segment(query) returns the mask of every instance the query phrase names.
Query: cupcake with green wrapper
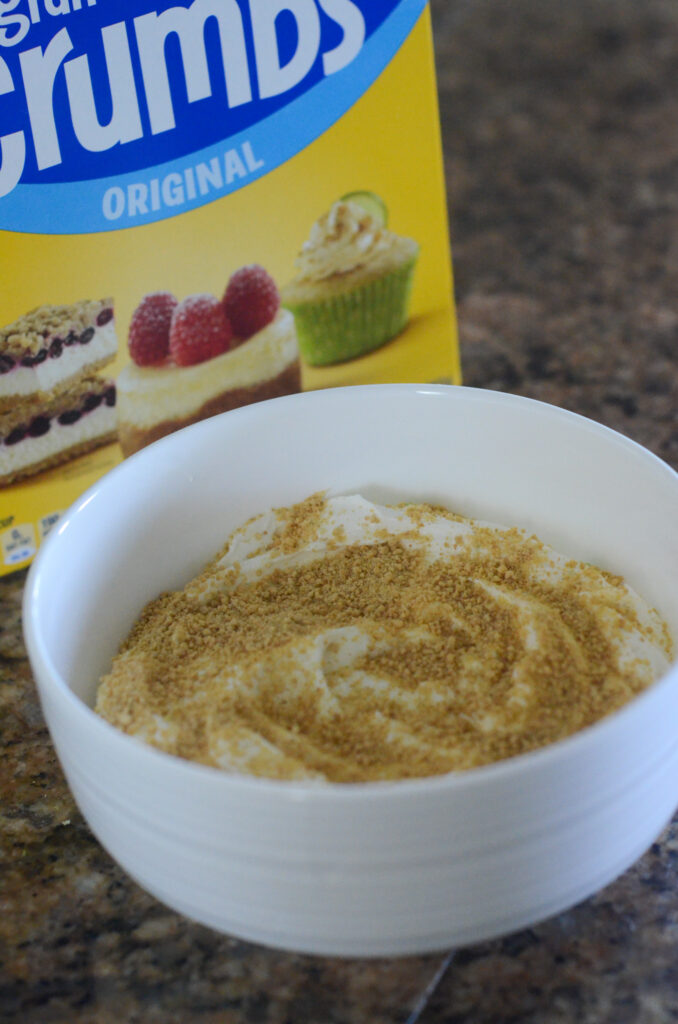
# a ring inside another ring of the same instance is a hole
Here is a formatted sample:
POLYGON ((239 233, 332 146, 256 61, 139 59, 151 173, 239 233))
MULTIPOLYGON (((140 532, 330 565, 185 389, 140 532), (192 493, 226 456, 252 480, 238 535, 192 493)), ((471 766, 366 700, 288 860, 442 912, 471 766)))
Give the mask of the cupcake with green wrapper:
POLYGON ((296 261, 298 275, 281 292, 282 302, 294 315, 300 351, 306 362, 314 366, 327 365, 353 359, 376 349, 399 334, 407 324, 412 283, 419 250, 418 242, 389 231, 386 225, 387 211, 382 199, 371 192, 356 192, 346 195, 315 223, 296 261))

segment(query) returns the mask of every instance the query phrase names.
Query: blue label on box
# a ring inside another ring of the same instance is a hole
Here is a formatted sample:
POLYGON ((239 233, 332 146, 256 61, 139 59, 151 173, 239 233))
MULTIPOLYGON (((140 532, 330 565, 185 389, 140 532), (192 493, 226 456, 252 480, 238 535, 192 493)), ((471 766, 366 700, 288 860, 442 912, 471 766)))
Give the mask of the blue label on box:
POLYGON ((357 101, 399 49, 426 5, 424 0, 197 0, 182 5, 139 0, 123 21, 112 18, 112 6, 101 0, 0 0, 0 229, 38 233, 83 233, 118 229, 170 217, 232 192, 291 158, 320 135, 357 101))

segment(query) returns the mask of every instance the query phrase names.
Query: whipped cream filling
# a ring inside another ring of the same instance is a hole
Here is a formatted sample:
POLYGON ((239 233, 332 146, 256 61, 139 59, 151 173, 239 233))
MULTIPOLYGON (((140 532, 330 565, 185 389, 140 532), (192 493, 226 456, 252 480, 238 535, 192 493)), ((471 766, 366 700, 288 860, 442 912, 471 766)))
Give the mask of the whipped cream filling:
POLYGON ((220 556, 180 593, 163 596, 148 607, 98 690, 97 711, 128 733, 170 752, 230 771, 281 778, 354 781, 415 777, 471 768, 559 740, 622 706, 669 669, 674 645, 662 618, 619 577, 556 552, 522 531, 464 518, 430 506, 378 506, 358 496, 327 498, 317 494, 298 506, 264 513, 234 532, 220 556))
POLYGON ((112 320, 101 327, 95 327, 93 338, 85 345, 78 343, 64 347, 57 358, 49 357, 42 362, 31 367, 17 366, 7 373, 0 375, 0 397, 21 397, 30 395, 36 392, 47 392, 56 386, 61 385, 78 375, 83 370, 95 364, 105 364, 117 353, 117 339, 114 321, 112 320))
POLYGON ((192 366, 180 367, 169 364, 156 367, 140 367, 133 364, 126 365, 117 378, 119 421, 147 429, 162 420, 192 416, 209 400, 219 395, 226 389, 247 388, 276 377, 299 358, 293 315, 281 308, 272 322, 248 340, 222 355, 192 366))
POLYGON ((339 201, 313 225, 308 239, 303 245, 296 262, 300 281, 319 281, 335 275, 346 274, 388 253, 399 240, 398 236, 384 228, 361 206, 351 201, 339 201))

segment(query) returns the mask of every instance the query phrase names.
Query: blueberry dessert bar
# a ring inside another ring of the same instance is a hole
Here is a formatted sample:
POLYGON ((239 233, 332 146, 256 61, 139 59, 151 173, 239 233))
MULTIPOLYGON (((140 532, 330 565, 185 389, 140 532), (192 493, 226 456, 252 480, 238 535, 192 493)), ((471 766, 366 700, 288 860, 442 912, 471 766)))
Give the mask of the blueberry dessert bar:
POLYGON ((117 343, 112 299, 104 299, 59 306, 45 305, 30 312, 0 330, 0 486, 5 486, 116 439, 115 400, 116 390, 113 382, 95 374, 115 358, 117 343))
POLYGON ((115 385, 113 381, 102 377, 93 376, 80 379, 55 393, 49 400, 39 406, 29 402, 20 402, 10 411, 0 412, 0 486, 4 486, 64 462, 104 444, 116 440, 115 385))
POLYGON ((88 300, 70 305, 57 306, 45 305, 30 312, 0 330, 0 410, 13 407, 17 399, 44 399, 56 389, 80 377, 88 376, 111 361, 118 352, 112 299, 98 301, 88 300))

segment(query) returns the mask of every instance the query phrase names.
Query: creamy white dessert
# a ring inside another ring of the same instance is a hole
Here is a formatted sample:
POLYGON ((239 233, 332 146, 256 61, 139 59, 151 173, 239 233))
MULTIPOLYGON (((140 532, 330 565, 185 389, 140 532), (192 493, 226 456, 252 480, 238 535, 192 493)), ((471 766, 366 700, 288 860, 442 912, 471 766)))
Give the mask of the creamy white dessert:
POLYGON ((669 669, 674 647, 665 622, 619 576, 563 556, 522 531, 470 520, 425 505, 378 506, 358 496, 327 498, 317 494, 298 505, 257 516, 233 534, 220 556, 181 592, 163 595, 148 606, 98 689, 97 711, 127 733, 174 754, 230 771, 280 778, 303 778, 344 782, 426 776, 487 764, 557 741, 618 709, 669 669))
POLYGON ((272 322, 237 347, 206 361, 190 366, 180 366, 170 363, 146 367, 129 364, 120 373, 117 380, 119 437, 124 453, 129 454, 182 426, 250 402, 298 391, 300 387, 299 357, 293 317, 288 311, 280 309, 272 322))

